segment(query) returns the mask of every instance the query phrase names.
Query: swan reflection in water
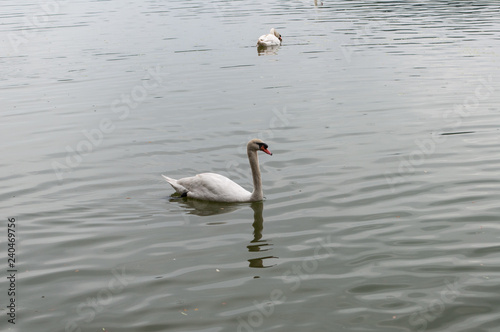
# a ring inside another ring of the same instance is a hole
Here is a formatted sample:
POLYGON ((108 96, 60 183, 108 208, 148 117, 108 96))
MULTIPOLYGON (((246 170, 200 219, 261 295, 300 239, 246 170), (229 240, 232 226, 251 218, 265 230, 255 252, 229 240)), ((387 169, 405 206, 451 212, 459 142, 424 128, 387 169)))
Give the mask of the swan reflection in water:
POLYGON ((188 215, 206 216, 210 216, 227 213, 235 211, 241 207, 248 204, 241 204, 214 202, 192 199, 182 197, 174 195, 168 200, 171 202, 177 202, 182 207, 183 207, 188 215))
POLYGON ((277 55, 279 47, 280 47, 279 45, 275 46, 262 46, 258 45, 257 47, 257 51, 259 56, 266 55, 277 55))
MULTIPOLYGON (((264 252, 268 251, 272 249, 271 244, 266 241, 268 240, 262 240, 263 222, 263 202, 255 202, 250 205, 254 212, 254 222, 252 225, 254 229, 254 239, 252 240, 250 245, 247 245, 249 252, 253 253, 253 252, 257 253, 264 252)), ((265 260, 272 259, 278 259, 274 256, 265 256, 263 257, 249 259, 249 267, 256 268, 266 268, 271 267, 277 264, 265 265, 265 260)))
MULTIPOLYGON (((180 197, 175 198, 171 198, 169 202, 176 202, 186 210, 188 215, 195 215, 203 217, 216 215, 233 212, 241 208, 250 206, 254 213, 253 218, 254 220, 252 225, 253 229, 253 238, 247 246, 248 251, 251 253, 263 253, 272 249, 272 244, 267 241, 269 240, 262 240, 263 222, 264 222, 263 213, 264 201, 254 202, 250 204, 246 203, 224 203, 203 201, 180 197)), ((266 256, 248 259, 249 267, 256 268, 268 268, 276 265, 277 264, 265 265, 267 259, 275 259, 279 258, 271 255, 266 255, 266 256)), ((225 222, 213 222, 208 225, 225 224, 225 222)))

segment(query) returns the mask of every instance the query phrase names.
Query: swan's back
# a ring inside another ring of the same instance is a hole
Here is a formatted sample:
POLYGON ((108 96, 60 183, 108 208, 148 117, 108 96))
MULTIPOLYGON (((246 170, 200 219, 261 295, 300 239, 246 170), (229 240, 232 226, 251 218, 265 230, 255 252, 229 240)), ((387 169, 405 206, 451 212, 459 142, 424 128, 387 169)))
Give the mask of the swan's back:
POLYGON ((177 184, 181 186, 187 190, 187 197, 212 201, 225 202, 249 202, 252 194, 233 181, 226 177, 215 173, 202 173, 195 176, 177 180, 177 184))

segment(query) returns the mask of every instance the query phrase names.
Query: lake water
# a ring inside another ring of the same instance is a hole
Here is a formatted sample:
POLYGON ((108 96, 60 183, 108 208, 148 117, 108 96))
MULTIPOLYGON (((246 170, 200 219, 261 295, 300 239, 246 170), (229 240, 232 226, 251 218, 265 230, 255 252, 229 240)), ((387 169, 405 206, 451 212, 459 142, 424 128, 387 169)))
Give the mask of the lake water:
POLYGON ((499 4, 495 1, 322 1, 271 1, 265 5, 251 1, 61 1, 6 2, 1 13, 1 120, 0 203, 3 221, 1 235, 0 327, 1 331, 381 331, 500 331, 500 203, 500 39, 499 4), (260 155, 265 202, 250 204, 216 204, 170 197, 173 191, 160 174, 178 178, 209 171, 220 173, 251 189, 250 173, 245 151, 246 142, 253 137, 264 139, 274 156, 260 155), (259 55, 254 43, 273 26, 283 35, 282 47, 259 55), (15 265, 8 267, 8 218, 15 218, 15 265), (15 296, 8 295, 9 274, 15 273, 15 296), (15 324, 8 323, 11 298, 15 300, 15 324))

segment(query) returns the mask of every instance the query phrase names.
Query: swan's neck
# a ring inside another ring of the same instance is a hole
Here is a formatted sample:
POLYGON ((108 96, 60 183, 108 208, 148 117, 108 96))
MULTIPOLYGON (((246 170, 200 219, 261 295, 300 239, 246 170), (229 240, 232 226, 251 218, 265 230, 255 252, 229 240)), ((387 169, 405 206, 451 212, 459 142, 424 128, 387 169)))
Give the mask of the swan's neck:
POLYGON ((254 189, 251 197, 252 201, 259 201, 263 199, 263 195, 261 177, 258 158, 257 151, 247 151, 248 156, 252 174, 254 189))

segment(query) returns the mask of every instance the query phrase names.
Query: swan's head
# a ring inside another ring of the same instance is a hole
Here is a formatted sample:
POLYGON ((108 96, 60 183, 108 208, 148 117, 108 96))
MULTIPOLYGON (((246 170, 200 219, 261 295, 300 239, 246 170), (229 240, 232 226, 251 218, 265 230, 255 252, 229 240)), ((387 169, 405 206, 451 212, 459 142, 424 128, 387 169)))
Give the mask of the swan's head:
POLYGON ((282 42, 282 38, 280 34, 275 30, 277 29, 272 28, 270 32, 272 34, 276 36, 280 41, 281 42, 282 42))
POLYGON ((272 155, 272 154, 268 149, 268 145, 261 140, 259 139, 253 139, 249 141, 247 145, 247 150, 250 151, 259 151, 259 150, 264 152, 267 154, 272 155))

